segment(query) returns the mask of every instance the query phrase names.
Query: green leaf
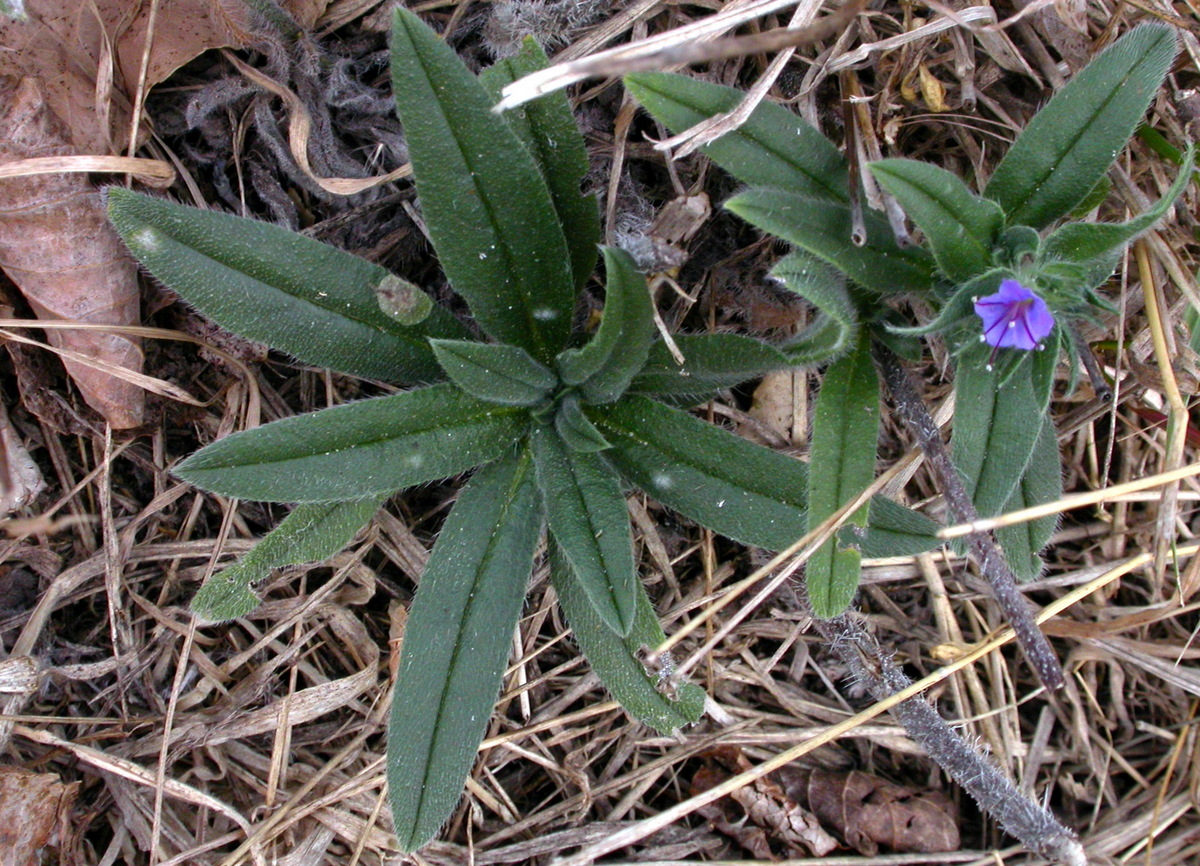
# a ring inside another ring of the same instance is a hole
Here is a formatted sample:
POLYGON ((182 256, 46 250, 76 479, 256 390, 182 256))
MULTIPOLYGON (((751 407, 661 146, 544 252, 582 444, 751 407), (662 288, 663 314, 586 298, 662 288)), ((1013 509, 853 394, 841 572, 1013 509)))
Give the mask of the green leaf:
POLYGON ((268 577, 273 570, 284 566, 324 560, 340 552, 375 514, 386 497, 375 496, 355 501, 302 504, 298 506, 276 527, 235 564, 210 577, 193 598, 191 608, 196 615, 211 622, 222 622, 249 615, 261 602, 249 587, 268 577))
MULTIPOLYGON (((851 353, 833 363, 825 372, 814 414, 812 440, 810 452, 808 530, 813 529, 869 486, 874 479, 879 423, 879 385, 868 340, 862 340, 851 353)), ((857 589, 860 575, 858 550, 843 549, 836 537, 830 539, 813 554, 806 565, 805 582, 814 613, 820 618, 831 618, 843 612, 849 605, 857 589)), ((846 523, 866 526, 869 502, 851 515, 846 523)))
POLYGON ((582 348, 565 350, 558 356, 557 365, 565 384, 579 387, 586 401, 598 404, 611 403, 618 399, 645 363, 654 335, 653 310, 652 301, 644 277, 637 269, 629 254, 620 249, 605 247, 603 251, 607 276, 605 305, 599 328, 591 340, 582 348))
POLYGON ((870 501, 869 522, 868 527, 846 526, 838 533, 843 545, 857 547, 864 558, 909 557, 941 547, 943 543, 937 536, 940 525, 926 516, 877 494, 870 501))
POLYGON ((175 475, 205 490, 232 497, 279 502, 343 501, 394 492, 402 488, 458 474, 509 452, 524 433, 527 413, 478 400, 449 385, 438 385, 411 392, 341 406, 278 421, 226 437, 197 452, 176 466, 175 475))
POLYGON ((624 477, 663 504, 729 538, 778 551, 800 538, 805 532, 806 467, 801 461, 776 453, 648 398, 629 394, 614 405, 589 409, 588 415, 613 446, 605 455, 624 477))
POLYGON ((933 320, 924 325, 911 327, 886 326, 887 332, 901 336, 918 336, 950 330, 956 324, 966 321, 973 321, 977 326, 980 320, 974 312, 974 299, 996 292, 1000 284, 1004 279, 1012 276, 1011 272, 1004 269, 992 269, 959 286, 946 301, 933 320))
POLYGON ((1041 257, 1043 261, 1064 261, 1084 263, 1106 258, 1109 254, 1122 248, 1161 219, 1180 197, 1191 181, 1194 162, 1194 151, 1189 148, 1185 162, 1168 192, 1151 208, 1144 213, 1126 222, 1118 224, 1104 223, 1069 223, 1052 232, 1041 247, 1041 257))
POLYGON ((740 194, 726 203, 725 208, 765 231, 790 242, 832 265, 866 288, 886 294, 908 291, 927 292, 932 282, 932 267, 928 255, 919 249, 900 249, 896 244, 886 220, 872 211, 864 212, 867 228, 867 242, 861 248, 851 241, 853 230, 849 205, 778 189, 753 188, 740 194))
POLYGON ((954 282, 965 282, 992 267, 993 248, 1004 223, 1003 211, 993 202, 973 194, 957 176, 946 170, 930 164, 906 159, 890 159, 871 163, 869 167, 882 186, 896 198, 909 217, 924 233, 939 267, 954 282))
MULTIPOLYGON (((556 213, 566 238, 576 289, 581 289, 594 271, 600 234, 599 208, 595 196, 580 194, 580 188, 589 170, 588 155, 564 91, 557 91, 504 113, 503 117, 529 150, 547 183, 556 213)), ((533 37, 526 37, 519 54, 499 61, 481 74, 480 79, 493 100, 498 100, 503 87, 519 78, 548 66, 550 61, 533 37)))
POLYGON ((452 381, 470 395, 498 405, 531 407, 545 402, 559 383, 553 372, 533 359, 523 350, 514 346, 489 344, 467 341, 431 340, 431 344, 439 362, 452 381))
POLYGON ((846 284, 845 276, 834 267, 808 253, 796 251, 783 258, 772 268, 771 275, 786 288, 799 295, 819 310, 820 316, 812 325, 780 347, 792 362, 797 365, 829 361, 845 352, 857 337, 859 324, 857 311, 846 284))
MULTIPOLYGON (((1022 358, 1007 376, 1001 369, 987 370, 992 347, 975 342, 960 356, 955 377, 955 403, 953 444, 953 459, 980 516, 989 517, 1000 513, 1018 485, 1031 458, 1048 404, 1049 394, 1044 382, 1046 377, 1035 369, 1037 358, 1022 358)), ((1034 355, 1047 355, 1047 349, 1034 355)))
POLYGON ((553 428, 538 425, 533 428, 531 438, 537 481, 542 494, 549 529, 558 546, 571 564, 574 575, 585 591, 594 609, 608 627, 622 636, 628 635, 633 627, 636 611, 636 575, 628 513, 619 478, 603 459, 594 453, 577 451, 567 448, 553 428))
POLYGON ((567 447, 574 451, 594 452, 611 448, 610 444, 584 413, 577 394, 567 393, 560 399, 554 418, 554 425, 567 447))
POLYGON ((397 8, 392 33, 392 85, 414 172, 422 213, 443 269, 455 289, 466 299, 479 325, 498 341, 522 347, 547 365, 568 341, 575 295, 567 245, 548 188, 532 157, 506 122, 491 112, 488 92, 451 49, 412 12, 397 8))
POLYGON ((444 310, 436 309, 418 326, 406 327, 381 311, 376 290, 393 278, 385 269, 328 245, 272 225, 213 211, 203 211, 115 187, 107 191, 109 217, 133 255, 157 278, 209 318, 233 332, 287 352, 303 362, 362 377, 407 383, 435 381, 443 378, 425 338, 429 335, 453 337, 465 332, 444 310))
POLYGON ((666 639, 641 582, 636 583, 636 619, 630 632, 624 639, 611 630, 599 616, 558 545, 552 542, 548 546, 551 570, 550 575, 564 613, 573 631, 577 643, 604 686, 631 716, 662 734, 668 735, 688 724, 698 721, 703 712, 705 695, 702 689, 691 683, 680 683, 673 698, 659 690, 655 679, 648 675, 637 654, 660 646, 666 639))
POLYGON ((482 468, 463 489, 445 523, 424 572, 408 618, 387 735, 387 779, 396 835, 404 852, 410 852, 430 841, 450 816, 459 799, 493 709, 524 596, 542 526, 542 513, 527 451, 482 468))
POLYGON ((994 172, 983 195, 1001 204, 1010 225, 1026 225, 1041 229, 1072 210, 1094 188, 1128 142, 1171 65, 1178 48, 1173 29, 1163 24, 1143 24, 1124 35, 1075 76, 1029 123, 994 172))
MULTIPOLYGON (((849 182, 846 164, 836 146, 799 116, 775 104, 763 102, 753 112, 745 124, 702 148, 702 152, 745 184, 789 190, 797 194, 848 203, 849 182)), ((737 89, 709 83, 678 74, 648 72, 628 75, 624 79, 627 90, 657 119, 673 133, 679 133, 713 116, 734 109, 747 95, 737 89)))
POLYGON ((780 349, 753 338, 732 334, 702 334, 698 335, 676 335, 674 339, 685 358, 683 366, 677 363, 665 343, 659 342, 652 347, 646 364, 631 385, 631 392, 653 395, 669 399, 678 405, 693 405, 710 398, 718 392, 761 376, 770 371, 796 366, 780 349))
MULTIPOLYGON (((1044 419, 1029 462, 1019 484, 1004 507, 1003 513, 1058 500, 1062 495, 1061 461, 1052 418, 1048 414, 1044 419)), ((1018 579, 1025 582, 1036 579, 1042 571, 1043 564, 1038 554, 1049 541, 1058 525, 1060 515, 1054 514, 1031 521, 996 529, 996 535, 1011 568, 1018 579)))

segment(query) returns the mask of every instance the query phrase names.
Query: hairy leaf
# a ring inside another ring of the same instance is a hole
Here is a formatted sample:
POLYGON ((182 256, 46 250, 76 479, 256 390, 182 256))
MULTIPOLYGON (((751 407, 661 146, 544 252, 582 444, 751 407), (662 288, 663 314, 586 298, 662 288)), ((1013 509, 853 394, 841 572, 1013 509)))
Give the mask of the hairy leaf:
POLYGON ((221 622, 248 615, 261 603, 250 587, 268 577, 272 570, 284 566, 324 560, 340 552, 375 514, 386 497, 376 496, 355 501, 300 504, 276 527, 235 564, 210 577, 193 598, 191 608, 196 615, 211 622, 221 622))
POLYGON ((427 342, 427 335, 454 336, 465 333, 447 313, 437 308, 419 325, 406 327, 381 310, 376 290, 392 277, 385 269, 350 254, 277 226, 212 211, 203 211, 114 187, 107 192, 109 216, 131 252, 153 275, 212 320, 238 334, 282 350, 307 363, 358 376, 407 383, 436 381, 444 377, 427 342))
POLYGON ((924 233, 939 267, 953 282, 967 281, 992 267, 993 246, 1004 223, 1004 214, 996 203, 973 194, 955 174, 931 164, 905 159, 890 159, 871 163, 870 170, 887 191, 894 195, 909 217, 924 233))
POLYGON ((647 362, 631 385, 632 392, 669 398, 678 405, 693 405, 709 398, 720 391, 761 376, 770 371, 796 366, 780 349, 753 338, 732 334, 703 334, 699 335, 678 335, 674 338, 685 359, 683 366, 677 363, 664 342, 656 342, 650 352, 647 362))
POLYGON ((467 341, 431 340, 431 345, 439 362, 452 381, 470 395, 489 402, 506 406, 535 406, 545 401, 558 384, 558 379, 552 371, 537 362, 523 350, 514 346, 490 344, 467 341))
POLYGON ((702 688, 690 683, 678 684, 674 698, 658 688, 655 679, 648 675, 637 654, 658 646, 666 639, 649 599, 640 582, 635 585, 636 617, 629 634, 624 639, 609 628, 598 614, 558 545, 551 541, 549 548, 552 581, 564 613, 581 650, 605 687, 632 717, 666 735, 700 719, 706 697, 702 688))
POLYGON ((627 252, 606 246, 603 250, 607 276, 605 305, 599 328, 591 340, 582 349, 567 349, 558 356, 557 365, 565 384, 578 387, 588 402, 599 404, 611 403, 620 397, 646 361, 654 334, 652 301, 644 278, 627 252))
MULTIPOLYGON (((846 164, 839 151, 828 139, 797 115, 770 102, 762 102, 753 112, 746 123, 703 148, 703 152, 724 169, 749 186, 784 189, 803 195, 847 203, 849 186, 846 164)), ((626 76, 624 80, 627 89, 650 113, 673 133, 678 133, 702 121, 735 108, 747 96, 742 91, 677 74, 646 72, 626 76)))
POLYGON ((203 489, 231 497, 279 502, 341 501, 383 494, 469 470, 512 449, 526 428, 525 412, 477 400, 449 385, 438 385, 411 392, 341 406, 278 421, 226 437, 197 452, 176 466, 175 475, 203 489))
POLYGON ((999 514, 1017 486, 1029 462, 1040 431, 1049 395, 1042 399, 1043 388, 1035 383, 1034 358, 1023 358, 1002 384, 1003 371, 986 369, 992 348, 984 344, 973 344, 960 356, 955 377, 955 405, 953 445, 954 462, 962 475, 965 487, 981 517, 999 514))
POLYGON ((447 519, 425 569, 407 621, 388 730, 387 777, 395 830, 403 851, 410 852, 429 842, 448 818, 459 798, 494 706, 542 527, 542 514, 528 452, 508 457, 480 470, 464 488, 447 519))
POLYGON ((479 325, 499 341, 522 347, 542 363, 550 363, 569 338, 575 291, 567 246, 548 187, 532 157, 506 122, 490 111, 491 100, 485 88, 465 67, 455 53, 413 13, 400 7, 395 13, 392 35, 392 86, 411 159, 424 218, 440 262, 453 287, 467 300, 479 325))
MULTIPOLYGON (((1019 484, 1004 507, 1004 513, 1059 500, 1062 495, 1062 473, 1060 456, 1052 418, 1048 414, 1044 419, 1029 462, 1019 484)), ((997 539, 1012 570, 1019 580, 1026 581, 1036 579, 1042 571, 1043 564, 1038 554, 1046 546, 1058 525, 1060 515, 1054 514, 1034 520, 996 529, 997 539)))
POLYGON ((628 395, 616 404, 589 410, 589 416, 613 446, 605 455, 624 476, 663 504, 717 532, 742 542, 776 550, 785 548, 805 534, 806 467, 802 462, 758 446, 680 411, 644 397, 628 395))
POLYGON ((857 547, 864 558, 904 557, 917 555, 940 547, 943 543, 937 536, 940 525, 926 516, 877 494, 870 500, 868 527, 846 526, 838 533, 843 545, 857 547))
MULTIPOLYGON (((572 265, 576 289, 581 289, 595 269, 600 232, 599 209, 595 196, 581 194, 580 188, 589 170, 588 156, 564 91, 557 91, 504 113, 503 117, 529 150, 547 183, 556 213, 565 235, 572 265)), ((498 100, 502 88, 523 76, 546 67, 550 61, 533 37, 526 37, 519 54, 500 60, 481 74, 480 79, 493 100, 498 100)))
POLYGON ((542 494, 549 529, 559 548, 570 563, 575 577, 586 593, 592 606, 608 628, 623 636, 628 635, 633 627, 636 611, 636 575, 628 512, 618 475, 598 454, 568 449, 553 428, 539 425, 532 428, 531 439, 537 482, 542 494))
POLYGON ((806 252, 795 251, 782 259, 772 268, 771 275, 785 287, 803 298, 818 309, 820 315, 812 325, 779 347, 795 365, 827 362, 842 354, 856 339, 859 327, 858 314, 846 284, 845 275, 829 264, 806 252))
POLYGON ((740 194, 726 203, 725 208, 761 229, 790 242, 832 265, 866 288, 885 294, 908 291, 926 292, 932 284, 931 259, 920 249, 899 249, 885 220, 871 210, 864 214, 867 226, 867 241, 861 248, 851 241, 853 230, 849 205, 778 189, 754 188, 740 194))
POLYGON ((994 172, 983 195, 1001 204, 1010 225, 1026 225, 1040 229, 1071 211, 1094 188, 1127 143, 1171 65, 1178 48, 1173 30, 1164 24, 1148 23, 1129 31, 1075 76, 1028 124, 994 172))
POLYGON ((1189 148, 1184 164, 1168 192, 1149 210, 1126 222, 1118 224, 1104 223, 1069 223, 1052 232, 1041 248, 1041 258, 1046 261, 1058 260, 1084 263, 1104 258, 1113 252, 1122 248, 1161 219, 1184 192, 1192 179, 1194 151, 1189 148))
POLYGON ((611 446, 596 427, 584 414, 581 402, 576 394, 565 394, 560 401, 554 416, 555 428, 565 444, 572 450, 584 452, 594 452, 604 450, 611 446))
MULTIPOLYGON (((863 340, 851 353, 833 363, 825 372, 815 411, 810 455, 808 527, 810 531, 870 485, 874 478, 879 424, 879 383, 871 355, 869 341, 863 340)), ((814 553, 805 567, 805 583, 814 613, 821 618, 831 618, 843 612, 853 599, 860 577, 858 550, 843 548, 835 535, 814 553)), ((869 502, 851 515, 847 522, 861 527, 867 524, 869 502)))

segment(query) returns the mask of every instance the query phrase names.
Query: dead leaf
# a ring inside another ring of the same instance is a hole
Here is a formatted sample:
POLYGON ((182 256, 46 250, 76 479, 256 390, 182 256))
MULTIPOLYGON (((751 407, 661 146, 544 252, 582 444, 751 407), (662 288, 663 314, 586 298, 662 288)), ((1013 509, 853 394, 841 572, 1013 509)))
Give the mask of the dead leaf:
POLYGON ((37 465, 29 454, 17 433, 13 430, 4 405, 0 402, 0 515, 8 514, 29 504, 45 487, 45 482, 37 465))
MULTIPOLYGON (((139 321, 139 298, 136 269, 107 220, 101 196, 82 175, 64 174, 0 179, 0 265, 25 296, 38 318, 97 324, 128 325, 139 321)), ((48 107, 41 81, 29 76, 18 82, 0 79, 0 161, 68 154, 73 150, 67 130, 48 107)), ((79 361, 64 359, 64 363, 87 403, 99 412, 116 429, 135 427, 141 424, 144 398, 140 388, 79 361)), ((139 372, 143 363, 139 342, 123 335, 101 331, 49 330, 50 345, 111 365, 139 372)))
MULTIPOLYGON (((0 53, 0 76, 39 75, 45 82, 47 104, 69 129, 78 153, 100 155, 124 153, 128 148, 131 107, 138 89, 152 4, 148 2, 132 3, 127 0, 95 0, 91 3, 64 3, 59 0, 28 0, 29 20, 0 22, 0 44, 13 48, 0 53), (111 86, 104 86, 111 74, 111 86)), ((206 50, 223 47, 241 48, 255 41, 246 3, 235 0, 174 0, 158 3, 144 85, 146 91, 206 50)), ((310 28, 328 4, 328 0, 283 0, 282 4, 303 28, 310 28)))
MULTIPOLYGON (((700 810, 701 814, 713 823, 714 828, 732 837, 756 858, 777 860, 769 842, 774 841, 791 856, 824 856, 837 848, 837 841, 823 829, 816 816, 789 797, 774 774, 769 774, 700 810)), ((724 782, 731 773, 741 773, 752 766, 737 747, 719 747, 705 753, 705 757, 715 759, 725 770, 712 765, 701 769, 692 779, 692 793, 698 793, 724 782)))
POLYGON ((49 859, 45 855, 45 848, 57 846, 66 834, 73 805, 79 789, 79 783, 63 784, 56 775, 36 773, 19 767, 5 766, 0 768, 0 866, 38 866, 49 859))
POLYGON ((753 392, 752 401, 748 414, 777 434, 785 442, 795 442, 792 435, 796 418, 796 379, 804 374, 791 370, 767 372, 753 392))
POLYGON ((954 804, 941 792, 916 792, 878 777, 857 771, 833 772, 787 766, 777 771, 788 796, 813 811, 825 826, 833 829, 854 849, 867 856, 874 856, 881 846, 897 853, 931 853, 957 851, 960 843, 954 804))

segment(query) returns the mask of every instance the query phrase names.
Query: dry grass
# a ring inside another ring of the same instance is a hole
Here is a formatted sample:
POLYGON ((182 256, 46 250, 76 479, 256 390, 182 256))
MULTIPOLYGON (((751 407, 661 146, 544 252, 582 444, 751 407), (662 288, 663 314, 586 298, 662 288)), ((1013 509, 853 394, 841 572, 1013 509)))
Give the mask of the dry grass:
MULTIPOLYGON (((217 365, 190 346, 156 340, 147 371, 194 396, 193 405, 159 399, 156 422, 131 439, 114 441, 72 405, 61 381, 9 409, 50 481, 50 490, 7 526, 0 583, 1 672, 36 657, 40 679, 0 695, 0 742, 8 762, 82 783, 62 844, 63 863, 376 864, 397 862, 384 793, 384 720, 407 606, 454 483, 399 495, 349 550, 320 567, 289 569, 262 587, 263 606, 252 616, 223 626, 197 627, 186 607, 200 581, 249 547, 283 515, 278 508, 219 500, 173 481, 169 466, 223 432, 363 396, 372 386, 280 363, 217 365)), ((698 622, 674 653, 714 700, 711 714, 673 739, 653 735, 612 704, 574 649, 542 569, 536 572, 497 710, 464 799, 440 840, 412 859, 429 864, 539 863, 622 834, 627 843, 604 863, 744 862, 750 857, 696 813, 692 780, 705 749, 736 744, 756 764, 807 742, 805 763, 832 769, 860 768, 922 790, 952 788, 898 726, 860 693, 806 625, 787 589, 717 605, 765 560, 640 500, 632 502, 643 574, 669 635, 698 622), (702 654, 695 651, 736 617, 740 620, 702 654)), ((1067 688, 1051 699, 1002 636, 995 607, 961 580, 969 564, 948 554, 868 564, 861 606, 871 628, 917 677, 933 674, 931 696, 1004 770, 1076 828, 1095 864, 1200 863, 1197 618, 1200 557, 1172 557, 1195 538, 1195 476, 1143 491, 1102 497, 1065 515, 1044 579, 1026 589, 1040 607, 1071 601, 1044 624, 1069 672, 1067 688)), ((1187 28, 1179 65, 1154 105, 1154 125, 1177 144, 1195 136, 1196 7, 1090 2, 1039 4, 974 39, 959 29, 895 40, 846 69, 882 153, 928 159, 979 182, 1062 75, 1136 21, 1153 16, 1187 28), (1069 9, 1078 30, 1054 16, 1069 9)), ((1195 464, 1197 447, 1184 436, 1197 370, 1178 325, 1195 290, 1194 188, 1166 221, 1132 250, 1109 288, 1122 313, 1087 333, 1118 387, 1111 406, 1096 400, 1086 381, 1071 393, 1064 378, 1054 403, 1068 493, 1094 490, 1195 464)), ((777 251, 719 212, 702 229, 678 281, 697 302, 665 291, 661 314, 671 326, 766 329, 794 327, 804 313, 762 287, 761 275, 777 251)), ((612 224, 646 197, 659 204, 679 192, 704 189, 719 203, 730 191, 729 181, 694 155, 670 167, 644 140, 654 130, 621 106, 618 87, 592 79, 576 92, 612 224)), ((733 57, 705 67, 703 75, 749 88, 765 73, 778 76, 773 90, 840 140, 837 64, 858 48, 956 14, 933 2, 921 8, 887 2, 841 33, 769 67, 772 56, 733 57)), ((840 855, 796 864, 1038 864, 963 801, 962 851, 943 855, 840 855)), ((642 2, 586 22, 568 34, 572 57, 621 39, 668 32, 721 8, 642 2)), ((1165 191, 1172 169, 1137 141, 1113 171, 1114 193, 1101 215, 1117 219, 1165 191)), ((771 421, 746 419, 744 398, 712 409, 802 455, 813 373, 795 373, 786 409, 771 421)), ((938 494, 899 427, 889 422, 883 444, 892 493, 938 514, 938 494)), ((474 57, 482 9, 446 0, 420 9, 451 24, 474 57)), ((377 4, 344 0, 331 6, 332 40, 363 32, 352 16, 377 4)), ((928 370, 926 398, 939 421, 947 421, 943 355, 928 370)), ((396 229, 365 250, 377 258, 417 254, 396 229)), ((175 154, 193 193, 205 194, 210 167, 175 154)), ((299 191, 300 209, 336 224, 346 211, 299 191)), ((25 384, 55 374, 13 348, 25 384)), ((156 320, 215 342, 186 318, 156 320)))

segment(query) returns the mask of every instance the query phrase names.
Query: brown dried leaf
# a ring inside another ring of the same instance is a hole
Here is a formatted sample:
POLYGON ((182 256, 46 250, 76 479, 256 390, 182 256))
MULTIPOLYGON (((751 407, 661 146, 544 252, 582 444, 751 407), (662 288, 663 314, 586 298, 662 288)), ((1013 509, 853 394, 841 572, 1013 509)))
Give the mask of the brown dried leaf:
MULTIPOLYGON (((824 830, 814 814, 801 806, 787 794, 774 774, 768 774, 711 805, 703 814, 713 823, 714 828, 732 837, 756 857, 775 860, 769 841, 780 843, 791 856, 824 856, 837 848, 837 841, 824 830)), ((752 767, 747 758, 736 747, 719 747, 706 753, 706 757, 714 758, 730 772, 711 766, 704 768, 693 777, 693 792, 706 790, 725 781, 731 773, 740 773, 752 767)))
MULTIPOLYGON (((81 174, 64 174, 0 179, 0 266, 18 286, 39 318, 96 324, 129 325, 139 320, 139 297, 135 267, 106 218, 100 195, 81 174)), ((0 79, 0 161, 72 153, 69 134, 48 106, 40 79, 28 77, 18 82, 0 79)), ((63 359, 85 400, 117 430, 141 424, 144 399, 141 388, 78 361, 63 359)), ((101 331, 52 330, 47 333, 51 345, 110 365, 140 371, 143 359, 139 342, 123 335, 101 331)))
POLYGON ((25 507, 45 488, 45 482, 37 465, 24 446, 19 435, 12 427, 5 406, 0 402, 0 516, 25 507))
POLYGON ((954 851, 959 849, 959 833, 953 803, 940 792, 918 793, 875 776, 855 771, 840 773, 784 766, 778 773, 789 796, 813 811, 825 825, 837 831, 850 846, 867 856, 874 856, 881 845, 897 853, 932 853, 954 851))
MULTIPOLYGON (((65 3, 60 0, 28 0, 29 20, 0 22, 0 44, 16 49, 0 52, 0 76, 37 75, 44 79, 48 106, 66 125, 79 154, 123 153, 128 147, 130 107, 137 91, 152 4, 115 0, 97 0, 93 3, 65 3)), ((158 4, 151 47, 146 65, 145 90, 166 79, 173 71, 208 49, 223 47, 241 48, 255 39, 245 4, 236 0, 177 0, 158 4)), ((328 0, 282 0, 281 4, 304 28, 311 27, 328 4, 328 0)))
POLYGON ((44 848, 58 845, 68 826, 73 804, 78 792, 79 783, 62 784, 56 775, 34 773, 19 767, 5 766, 0 768, 0 866, 38 866, 45 861, 44 848))

